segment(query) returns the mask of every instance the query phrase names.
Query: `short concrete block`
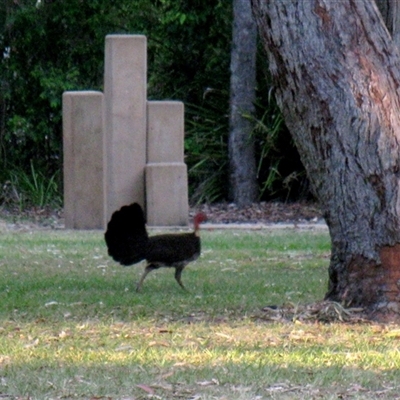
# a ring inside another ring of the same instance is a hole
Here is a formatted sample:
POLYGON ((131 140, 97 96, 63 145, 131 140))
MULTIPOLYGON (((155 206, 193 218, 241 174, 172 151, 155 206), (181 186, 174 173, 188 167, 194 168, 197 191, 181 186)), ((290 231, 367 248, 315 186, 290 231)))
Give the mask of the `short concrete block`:
POLYGON ((103 93, 94 91, 79 91, 75 92, 63 92, 63 135, 64 157, 64 205, 65 227, 71 229, 98 229, 103 228, 104 220, 103 149, 103 134, 104 130, 103 115, 103 93))
POLYGON ((106 130, 105 141, 106 169, 106 192, 105 217, 107 222, 110 218, 112 213, 124 205, 137 202, 145 206, 144 172, 146 163, 147 86, 147 45, 146 37, 141 35, 108 35, 106 39, 105 52, 105 77, 104 85, 106 130))
POLYGON ((178 162, 184 162, 184 103, 176 101, 148 101, 147 106, 148 119, 147 126, 148 143, 147 146, 147 163, 153 163, 178 162))
POLYGON ((189 209, 188 204, 187 173, 187 168, 185 163, 152 163, 146 165, 146 186, 147 208, 147 223, 151 226, 188 226, 188 213, 189 209))

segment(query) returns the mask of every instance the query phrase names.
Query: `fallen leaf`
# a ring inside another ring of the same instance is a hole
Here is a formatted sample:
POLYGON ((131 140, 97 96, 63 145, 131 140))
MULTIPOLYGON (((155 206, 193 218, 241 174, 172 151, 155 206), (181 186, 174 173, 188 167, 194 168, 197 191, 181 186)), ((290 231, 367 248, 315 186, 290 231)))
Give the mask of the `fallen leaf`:
POLYGON ((146 385, 142 384, 137 384, 136 386, 141 389, 150 394, 154 394, 154 390, 150 387, 146 385))
POLYGON ((54 305, 58 305, 58 302, 56 301, 52 301, 45 303, 45 307, 53 306, 54 305))
POLYGON ((149 342, 149 347, 159 346, 166 347, 170 347, 169 343, 161 341, 153 341, 149 342))
POLYGON ((24 348, 31 348, 37 346, 39 344, 39 340, 38 338, 32 341, 32 342, 25 345, 24 348))
POLYGON ((218 332, 216 332, 216 336, 217 336, 228 339, 232 339, 232 336, 222 333, 218 332))
POLYGON ((125 351, 129 351, 133 349, 132 346, 128 345, 123 345, 118 347, 114 350, 118 352, 125 351))
POLYGON ((166 373, 160 376, 164 379, 168 378, 174 375, 174 372, 172 371, 167 373, 166 373))
POLYGON ((112 398, 110 397, 98 396, 94 396, 89 399, 91 400, 102 400, 100 399, 112 400, 112 398))
POLYGON ((199 385, 202 386, 206 386, 219 385, 219 381, 217 379, 213 379, 210 381, 205 381, 195 382, 199 385))

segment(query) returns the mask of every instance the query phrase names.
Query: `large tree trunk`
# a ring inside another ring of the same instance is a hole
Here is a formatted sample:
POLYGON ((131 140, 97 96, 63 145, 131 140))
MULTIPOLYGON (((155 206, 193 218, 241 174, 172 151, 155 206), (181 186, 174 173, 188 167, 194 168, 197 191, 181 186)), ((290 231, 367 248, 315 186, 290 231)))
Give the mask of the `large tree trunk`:
POLYGON ((319 201, 330 231, 332 248, 329 270, 329 286, 326 298, 349 305, 366 307, 372 317, 398 318, 400 311, 400 100, 400 61, 397 49, 386 28, 374 2, 351 0, 336 2, 329 0, 252 0, 263 43, 268 53, 271 72, 276 86, 276 95, 288 126, 294 138, 311 183, 312 188, 319 201))
POLYGON ((234 14, 232 36, 231 63, 230 104, 230 125, 229 148, 230 172, 230 192, 232 200, 240 206, 244 206, 254 202, 257 198, 256 164, 255 159, 254 140, 252 136, 253 123, 249 117, 254 114, 254 105, 256 93, 256 56, 257 28, 252 13, 250 0, 233 0, 233 10, 234 14))

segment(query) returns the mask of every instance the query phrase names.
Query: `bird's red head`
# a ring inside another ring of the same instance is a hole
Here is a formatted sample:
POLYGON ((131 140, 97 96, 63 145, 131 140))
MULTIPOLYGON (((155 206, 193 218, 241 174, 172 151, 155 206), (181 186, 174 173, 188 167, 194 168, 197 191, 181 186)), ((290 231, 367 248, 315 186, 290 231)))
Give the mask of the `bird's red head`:
POLYGON ((194 226, 196 232, 199 228, 200 223, 201 223, 207 220, 207 215, 201 212, 199 213, 197 213, 194 218, 194 226))

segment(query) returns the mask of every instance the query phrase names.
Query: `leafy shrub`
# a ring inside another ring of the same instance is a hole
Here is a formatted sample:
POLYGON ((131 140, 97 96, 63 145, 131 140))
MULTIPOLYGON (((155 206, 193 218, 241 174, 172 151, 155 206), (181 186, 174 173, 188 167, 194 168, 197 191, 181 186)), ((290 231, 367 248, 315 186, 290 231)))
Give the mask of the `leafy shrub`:
MULTIPOLYGON (((56 176, 60 180, 62 167, 62 136, 61 107, 62 93, 67 90, 103 89, 104 37, 111 33, 139 33, 148 36, 148 98, 153 99, 177 99, 186 102, 186 150, 189 173, 191 202, 211 202, 228 198, 228 156, 227 152, 229 97, 229 72, 232 14, 231 3, 218 0, 188 2, 184 0, 121 0, 117 2, 105 0, 72 0, 66 1, 4 0, 0 5, 0 163, 0 182, 12 181, 4 171, 21 171, 32 177, 31 160, 35 161, 35 173, 39 176, 56 176)), ((259 104, 255 130, 258 158, 261 199, 293 197, 300 193, 303 180, 301 163, 292 164, 292 159, 299 160, 288 135, 274 105, 267 99, 270 88, 262 82, 259 89, 259 104)), ((16 185, 22 179, 14 179, 12 185, 16 185)), ((261 71, 260 77, 264 79, 265 72, 261 71)), ((63 187, 58 183, 58 191, 63 187)))
POLYGON ((41 209, 48 206, 61 207, 61 201, 59 185, 59 173, 58 171, 51 176, 46 176, 41 172, 36 170, 31 161, 29 173, 22 169, 16 169, 8 171, 8 178, 3 185, 1 197, 2 202, 6 204, 18 205, 20 210, 30 207, 35 207, 41 209))
POLYGON ((186 159, 188 166, 188 173, 190 177, 189 194, 192 203, 196 204, 205 202, 210 203, 226 199, 228 188, 228 170, 229 164, 227 140, 228 142, 228 117, 221 108, 209 102, 202 106, 188 105, 186 113, 186 132, 185 149, 187 154, 186 159))

